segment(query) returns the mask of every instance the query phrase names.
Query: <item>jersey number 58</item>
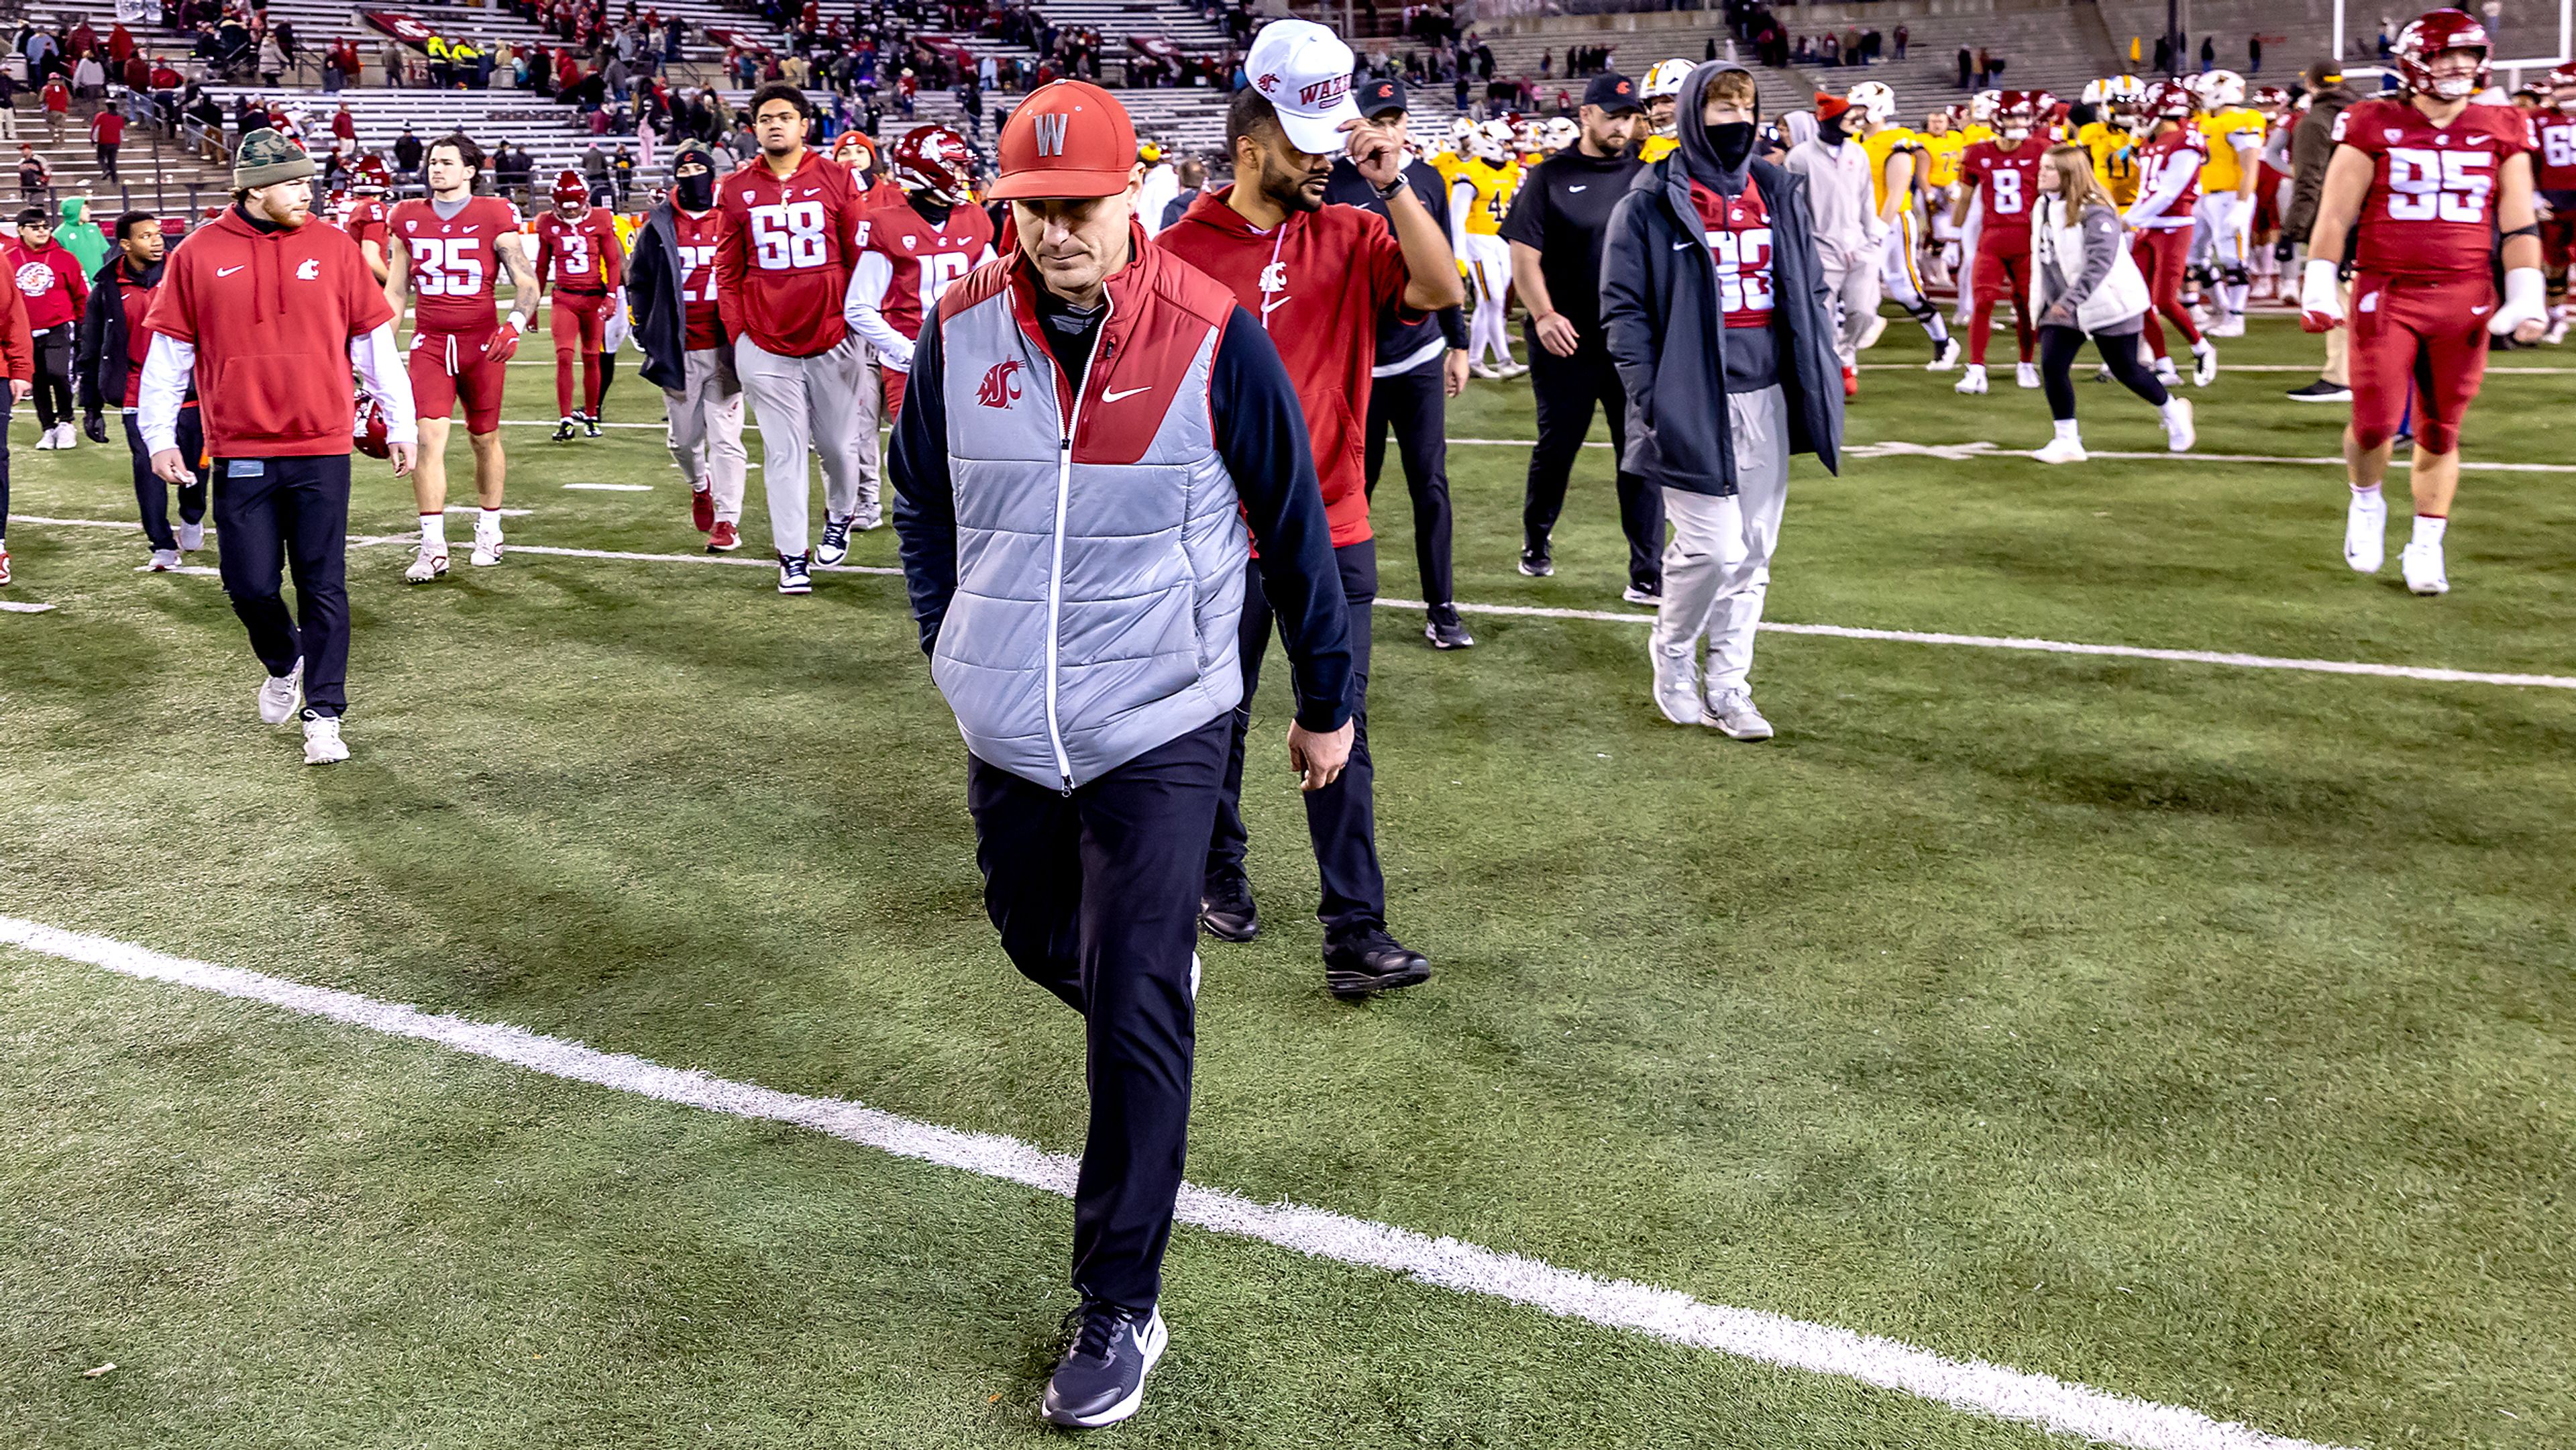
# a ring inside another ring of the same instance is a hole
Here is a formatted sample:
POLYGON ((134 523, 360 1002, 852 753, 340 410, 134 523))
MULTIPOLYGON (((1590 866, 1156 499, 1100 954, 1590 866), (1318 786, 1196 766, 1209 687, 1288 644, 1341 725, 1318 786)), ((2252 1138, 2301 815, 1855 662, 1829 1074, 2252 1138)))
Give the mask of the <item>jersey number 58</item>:
POLYGON ((757 206, 749 209, 757 265, 766 270, 784 270, 822 265, 827 259, 828 247, 825 231, 825 209, 819 202, 803 201, 780 205, 757 206))

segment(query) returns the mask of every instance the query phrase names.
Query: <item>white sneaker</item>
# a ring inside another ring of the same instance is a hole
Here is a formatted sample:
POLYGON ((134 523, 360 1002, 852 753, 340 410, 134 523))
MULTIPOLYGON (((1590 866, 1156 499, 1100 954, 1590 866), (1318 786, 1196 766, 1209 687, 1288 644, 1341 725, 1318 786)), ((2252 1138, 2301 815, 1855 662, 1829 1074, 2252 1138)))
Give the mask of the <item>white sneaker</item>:
POLYGON ((1944 338, 1942 345, 1936 348, 1933 358, 1926 365, 1925 371, 1936 372, 1948 371, 1958 365, 1964 351, 1956 336, 1944 338))
POLYGON ((2414 541, 2405 546, 2401 553, 2401 571, 2407 587, 2412 593, 2421 596, 2437 596, 2447 592, 2448 586, 2442 544, 2437 541, 2414 541))
POLYGON ((1470 363, 1470 372, 1473 377, 1490 380, 1498 378, 1499 374, 1489 365, 1481 361, 1470 363))
POLYGON ((77 428, 71 423, 67 421, 58 426, 60 437, 58 448, 62 450, 72 450, 78 448, 80 440, 77 428))
POLYGON ((202 523, 182 523, 178 529, 179 548, 183 553, 203 550, 205 529, 202 523))
POLYGON ((491 567, 501 563, 504 552, 504 537, 498 529, 488 531, 478 528, 475 533, 469 561, 473 567, 491 567))
POLYGON ((1874 347, 1881 338, 1887 327, 1887 319, 1883 316, 1872 316, 1854 346, 1855 351, 1865 351, 1874 347))
POLYGON ((1773 737, 1773 727, 1758 711, 1748 692, 1738 690, 1721 693, 1712 691, 1707 700, 1704 722, 1733 739, 1750 742, 1764 741, 1773 737))
POLYGON ((424 545, 417 549, 415 559, 406 570, 404 577, 407 583, 416 585, 430 582, 449 573, 450 556, 444 549, 434 552, 424 545))
POLYGON ((33 446, 36 451, 50 451, 58 448, 59 427, 40 430, 36 441, 33 446))
POLYGON ((1511 380, 1527 374, 1530 370, 1527 365, 1514 362, 1507 362, 1497 369, 1498 378, 1502 380, 1511 380))
POLYGON ((883 526, 883 511, 881 500, 863 500, 854 519, 853 528, 860 532, 871 532, 883 526))
POLYGON ((2170 387, 2181 386, 2181 379, 2175 364, 2168 355, 2154 359, 2153 370, 2158 380, 2170 387))
POLYGON ((2344 555, 2346 562, 2354 571, 2365 574, 2377 574, 2384 562, 2384 541, 2387 511, 2384 496, 2377 494, 2366 495, 2354 493, 2348 507, 2344 555))
POLYGON ((307 765, 316 765, 343 762, 349 758, 349 751, 340 734, 340 721, 335 717, 309 717, 304 722, 304 758, 307 765))
POLYGON ((1658 709, 1668 721, 1677 725, 1703 724, 1702 699, 1695 660, 1687 655, 1675 660, 1649 644, 1649 652, 1653 670, 1653 692, 1658 709))
POLYGON ((2160 412, 2167 438, 2169 452, 2180 453, 2189 451, 2196 441, 2193 404, 2186 398, 2169 394, 2168 403, 2160 412))
POLYGON ((2194 363, 2192 383, 2196 387, 2207 387, 2215 381, 2219 371, 2218 355, 2214 345, 2205 337, 2192 348, 2194 363))
POLYGON ((2061 435, 2055 437, 2032 455, 2037 461, 2048 464, 2081 463, 2087 461, 2088 455, 2079 437, 2061 435))
POLYGON ((257 692, 258 714, 263 723, 273 726, 283 725, 293 718, 302 701, 302 664, 300 660, 288 676, 266 678, 257 692))
POLYGON ((1954 392, 1964 395, 1982 395, 1988 393, 1988 383, 1985 365, 1970 363, 1966 367, 1961 378, 1954 385, 1954 392))
POLYGON ((180 551, 176 549, 156 549, 151 551, 149 569, 153 572, 169 572, 178 569, 181 563, 180 551))
POLYGON ((2025 362, 2016 364, 2016 382, 2021 389, 2039 389, 2042 385, 2039 372, 2035 364, 2025 362))
POLYGON ((2212 337, 2238 338, 2245 335, 2245 320, 2242 314, 2222 311, 2205 331, 2205 336, 2212 337))

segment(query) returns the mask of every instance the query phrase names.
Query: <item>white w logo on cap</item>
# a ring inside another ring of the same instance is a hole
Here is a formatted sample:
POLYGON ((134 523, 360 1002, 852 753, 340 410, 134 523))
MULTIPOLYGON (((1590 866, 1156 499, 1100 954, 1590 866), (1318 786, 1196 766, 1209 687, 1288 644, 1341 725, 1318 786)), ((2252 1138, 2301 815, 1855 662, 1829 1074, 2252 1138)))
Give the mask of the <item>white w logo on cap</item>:
POLYGON ((1061 157, 1064 153, 1069 116, 1060 113, 1037 116, 1033 118, 1038 155, 1061 157))

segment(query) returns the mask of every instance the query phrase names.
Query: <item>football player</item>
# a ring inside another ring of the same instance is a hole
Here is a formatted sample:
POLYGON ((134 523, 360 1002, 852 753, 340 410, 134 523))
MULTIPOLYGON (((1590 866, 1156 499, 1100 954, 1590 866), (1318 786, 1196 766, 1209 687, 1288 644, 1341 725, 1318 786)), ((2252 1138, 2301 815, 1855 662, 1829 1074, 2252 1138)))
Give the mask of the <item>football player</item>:
POLYGON ((2376 573, 2383 563, 2387 509, 2380 489, 2412 388, 2412 536, 2399 561, 2406 587, 2419 596, 2448 591, 2443 541, 2458 481, 2460 424, 2482 380, 2490 334, 2535 341, 2547 317, 2528 122, 2510 107, 2472 103, 2489 81, 2490 42, 2482 24, 2464 12, 2430 11, 2400 31, 2391 59, 2405 95, 2359 102, 2339 115, 2302 286, 2302 323, 2311 333, 2349 324, 2353 415, 2344 440, 2351 492, 2344 545, 2345 560, 2357 573, 2376 573), (2337 262, 2355 237, 2350 318, 2338 296, 2337 262), (2493 279, 2499 260, 2505 276, 2501 299, 2493 279))
POLYGON ((1637 152, 1638 158, 1649 165, 1677 150, 1675 113, 1682 84, 1694 67, 1690 61, 1675 58, 1659 62, 1649 68, 1639 87, 1647 133, 1637 152))
POLYGON ((551 209, 537 219, 535 265, 540 278, 540 301, 551 291, 559 425, 553 436, 557 442, 575 438, 577 427, 590 438, 600 437, 599 407, 606 324, 612 309, 623 310, 624 254, 606 209, 590 206, 586 187, 578 173, 568 168, 559 172, 550 194, 551 209), (582 409, 572 407, 577 354, 583 397, 582 409))
POLYGON ((2140 190, 2123 219, 2136 236, 2131 252, 2148 284, 2152 306, 2143 328, 2160 379, 2171 385, 2180 380, 2168 353, 2160 318, 2173 324, 2189 345, 2195 364, 2193 382, 2205 387, 2217 377, 2217 354, 2180 296, 2197 191, 2206 158, 2205 140, 2191 122, 2197 113, 2198 99, 2179 82, 2158 82, 2149 89, 2150 132, 2140 151, 2140 190))
POLYGON ((2200 199, 2195 207, 2189 266, 2212 299, 2208 336, 2242 337, 2250 281, 2249 256, 2260 153, 2267 129, 2263 116, 2246 106, 2246 85, 2241 75, 2223 68, 2198 76, 2195 88, 2203 111, 2194 124, 2205 140, 2207 154, 2200 180, 2200 199))
POLYGON ((1961 164, 1961 192, 1953 208, 1953 222, 1966 222, 1972 203, 1979 219, 1974 247, 1973 306, 1968 344, 1970 361, 1954 390, 1964 395, 1988 392, 1985 358, 1995 304, 2009 297, 2013 304, 2018 354, 2016 379, 2020 387, 2034 389, 2042 386, 2033 353, 2034 339, 2028 305, 2031 243, 2030 218, 2044 146, 2031 137, 2038 110, 2029 93, 2005 91, 1995 113, 1999 133, 1995 140, 1969 145, 1961 164))
POLYGON ((2555 302, 2552 320, 2543 340, 2553 343, 2563 342, 2576 318, 2576 301, 2569 297, 2571 258, 2576 258, 2576 64, 2556 67, 2547 78, 2549 104, 2533 112, 2530 118, 2538 154, 2538 183, 2545 268, 2555 302))
POLYGON ((1965 111, 1951 105, 1931 111, 1916 138, 1924 156, 1926 200, 1933 246, 1927 257, 1927 270, 1934 285, 1952 285, 1960 237, 1948 202, 1958 178, 1959 164, 1967 142, 1961 127, 1965 111))
POLYGON ((1510 269, 1508 247, 1498 233, 1519 183, 1521 169, 1512 158, 1513 137, 1510 123, 1496 119, 1480 124, 1469 137, 1470 154, 1452 179, 1449 199, 1453 249, 1465 268, 1474 305, 1470 317, 1469 365, 1472 375, 1483 378, 1514 378, 1528 370, 1513 360, 1505 315, 1510 269), (1488 353, 1499 360, 1497 365, 1487 363, 1488 353))
MULTIPOLYGON (((1925 153, 1915 133, 1894 123, 1897 101, 1890 87, 1880 82, 1864 82, 1851 88, 1846 97, 1859 121, 1859 142, 1871 165, 1874 206, 1885 231, 1881 246, 1882 295, 1895 302, 1926 331, 1933 353, 1926 370, 1944 372, 1958 363, 1959 349, 1938 309, 1929 302, 1919 263, 1923 242, 1917 193, 1928 171, 1925 153)), ((1873 318, 1859 345, 1873 346, 1884 327, 1884 319, 1873 318)))
POLYGON ((408 370, 419 419, 419 456, 412 475, 422 540, 404 578, 412 584, 428 583, 450 571, 444 523, 446 487, 443 453, 452 413, 461 401, 465 408, 480 510, 475 526, 471 564, 498 565, 503 551, 501 516, 507 465, 499 431, 507 364, 528 326, 539 290, 537 278, 521 246, 519 213, 507 200, 473 193, 485 153, 461 132, 433 142, 423 158, 428 199, 399 202, 388 219, 389 250, 386 292, 398 318, 407 303, 417 301, 408 370), (513 311, 496 323, 498 276, 506 268, 514 288, 513 311))
POLYGON ((391 170, 380 156, 370 153, 361 156, 352 171, 352 199, 342 215, 342 226, 359 245, 362 255, 380 284, 387 280, 389 251, 387 225, 389 210, 383 198, 392 188, 391 170))
POLYGON ((2087 88, 2084 98, 2096 108, 2096 119, 2078 128, 2074 140, 2088 150, 2096 176, 2118 207, 2127 208, 2136 201, 2139 179, 2141 142, 2138 136, 2146 120, 2146 84, 2134 75, 2122 75, 2095 82, 2087 88))
POLYGON ((969 175, 975 158, 967 139, 949 127, 925 124, 909 131, 888 149, 890 175, 902 198, 874 207, 861 222, 859 261, 844 302, 846 323, 871 346, 882 367, 886 417, 900 413, 915 340, 948 286, 996 255, 991 218, 968 202, 969 175))

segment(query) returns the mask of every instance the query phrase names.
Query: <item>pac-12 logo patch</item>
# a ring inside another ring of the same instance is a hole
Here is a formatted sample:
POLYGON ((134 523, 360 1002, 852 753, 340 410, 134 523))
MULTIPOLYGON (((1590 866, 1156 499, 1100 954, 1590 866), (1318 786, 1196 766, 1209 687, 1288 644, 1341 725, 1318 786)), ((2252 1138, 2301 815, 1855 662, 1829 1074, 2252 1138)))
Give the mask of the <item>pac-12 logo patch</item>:
POLYGON ((984 406, 992 408, 1005 408, 1023 394, 1017 376, 1024 363, 1015 359, 996 364, 985 375, 978 390, 978 401, 984 406))

